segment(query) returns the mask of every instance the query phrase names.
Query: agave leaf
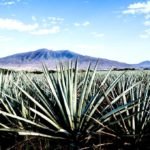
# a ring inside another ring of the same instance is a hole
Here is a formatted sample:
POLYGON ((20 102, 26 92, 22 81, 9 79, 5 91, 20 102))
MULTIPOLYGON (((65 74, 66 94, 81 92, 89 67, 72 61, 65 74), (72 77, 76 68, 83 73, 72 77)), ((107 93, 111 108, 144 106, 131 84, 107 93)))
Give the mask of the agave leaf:
POLYGON ((79 127, 79 123, 81 118, 82 108, 83 108, 83 104, 85 97, 87 87, 89 75, 91 66, 91 62, 88 67, 84 78, 84 82, 82 91, 79 101, 80 102, 76 104, 78 104, 77 107, 77 127, 79 127))
POLYGON ((35 136, 46 138, 54 139, 61 140, 65 140, 65 138, 57 136, 52 135, 44 134, 37 132, 30 131, 26 130, 23 130, 11 128, 6 129, 8 128, 0 128, 0 131, 11 132, 15 132, 19 134, 21 136, 33 136, 37 137, 35 136))
MULTIPOLYGON (((111 105, 112 105, 118 101, 119 99, 123 97, 124 99, 124 104, 127 104, 128 103, 126 99, 125 101, 125 96, 128 92, 132 91, 130 90, 132 89, 141 83, 141 81, 138 82, 134 84, 130 87, 124 91, 114 99, 111 101, 111 105)), ((108 105, 102 110, 104 111, 110 106, 108 105)), ((105 93, 105 95, 106 95, 106 94, 105 93)))
POLYGON ((89 106, 91 108, 92 108, 89 112, 89 114, 85 114, 89 116, 90 117, 86 118, 86 121, 85 119, 84 124, 88 124, 88 123, 90 119, 93 115, 97 109, 103 101, 107 95, 108 95, 118 82, 125 72, 124 72, 116 78, 114 82, 110 85, 108 89, 106 90, 105 95, 101 96, 100 98, 96 103, 94 107, 90 106, 94 104, 93 101, 95 102, 95 101, 99 95, 99 91, 96 93, 91 102, 89 106))
MULTIPOLYGON (((8 129, 9 127, 2 123, 0 123, 0 127, 1 125, 2 127, 8 129)), ((0 129, 1 129, 2 128, 0 128, 0 129)))
POLYGON ((22 136, 33 136, 37 137, 35 136, 41 137, 53 139, 60 140, 65 140, 65 138, 52 135, 53 136, 49 135, 36 132, 26 131, 18 131, 18 134, 22 136))
POLYGON ((29 124, 39 127, 39 128, 48 129, 47 127, 41 125, 30 120, 26 119, 22 117, 11 114, 8 113, 0 110, 0 114, 1 114, 8 117, 16 119, 19 121, 22 121, 29 124))
POLYGON ((57 124, 54 122, 49 118, 40 112, 30 107, 29 109, 37 115, 39 116, 48 122, 54 127, 59 130, 62 128, 57 124))
POLYGON ((73 129, 73 125, 71 117, 71 113, 67 102, 66 97, 64 94, 62 87, 62 85, 60 81, 60 77, 58 73, 58 82, 60 89, 60 95, 62 95, 62 99, 64 104, 64 108, 67 114, 67 115, 71 129, 73 129))
POLYGON ((73 87, 72 100, 73 114, 73 115, 76 119, 77 111, 77 87, 78 73, 78 60, 76 60, 75 65, 75 71, 73 80, 73 84, 74 86, 73 87))
MULTIPOLYGON (((52 111, 50 110, 52 109, 49 109, 50 106, 48 102, 48 98, 47 100, 40 90, 37 84, 38 83, 33 82, 25 73, 24 75, 35 89, 36 89, 36 92, 38 92, 40 96, 41 100, 41 104, 42 102, 45 108, 46 107, 48 111, 51 111, 49 112, 53 115, 52 111)), ((26 81, 25 83, 27 83, 26 81)))
POLYGON ((89 84, 87 88, 85 96, 85 100, 89 99, 88 98, 89 92, 90 94, 91 89, 95 76, 97 69, 99 60, 98 59, 95 65, 93 73, 91 78, 89 82, 89 84))
POLYGON ((46 113, 48 117, 49 116, 51 118, 53 118, 49 112, 35 99, 24 90, 15 83, 13 84, 19 89, 21 89, 19 90, 23 92, 21 93, 24 93, 30 100, 44 112, 45 112, 45 115, 46 113))
POLYGON ((52 81, 50 76, 48 72, 48 70, 44 64, 43 63, 44 74, 46 79, 48 83, 48 85, 52 92, 54 97, 55 97, 55 99, 59 107, 65 121, 66 123, 67 121, 67 119, 64 111, 60 101, 57 95, 56 90, 54 84, 55 84, 54 80, 52 81))
POLYGON ((127 110, 123 108, 126 108, 130 106, 133 108, 132 106, 134 105, 134 102, 129 102, 125 105, 122 105, 118 107, 117 108, 110 111, 110 112, 105 115, 101 117, 101 120, 105 120, 102 122, 105 122, 108 117, 109 119, 109 117, 113 115, 111 114, 119 113, 120 116, 120 111, 123 110, 123 112, 127 110))

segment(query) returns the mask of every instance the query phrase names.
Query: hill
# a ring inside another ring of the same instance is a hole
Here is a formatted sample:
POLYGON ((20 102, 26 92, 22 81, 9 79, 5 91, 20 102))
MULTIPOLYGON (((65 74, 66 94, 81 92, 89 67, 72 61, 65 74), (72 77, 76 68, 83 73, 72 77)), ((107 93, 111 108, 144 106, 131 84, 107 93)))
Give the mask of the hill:
POLYGON ((0 67, 3 68, 7 68, 21 70, 41 70, 42 66, 42 62, 43 62, 50 68, 48 69, 55 70, 56 68, 56 66, 60 61, 64 63, 69 61, 71 60, 76 61, 74 60, 78 59, 80 69, 84 69, 87 67, 88 63, 88 62, 92 62, 93 66, 96 63, 97 59, 99 59, 99 63, 98 70, 105 70, 110 68, 113 67, 118 69, 131 68, 135 67, 138 68, 138 65, 141 67, 146 64, 141 64, 134 65, 116 61, 106 59, 102 58, 98 58, 88 56, 79 54, 68 50, 60 50, 56 51, 45 49, 39 49, 35 51, 33 51, 22 53, 16 54, 9 56, 1 58, 0 59, 0 67))

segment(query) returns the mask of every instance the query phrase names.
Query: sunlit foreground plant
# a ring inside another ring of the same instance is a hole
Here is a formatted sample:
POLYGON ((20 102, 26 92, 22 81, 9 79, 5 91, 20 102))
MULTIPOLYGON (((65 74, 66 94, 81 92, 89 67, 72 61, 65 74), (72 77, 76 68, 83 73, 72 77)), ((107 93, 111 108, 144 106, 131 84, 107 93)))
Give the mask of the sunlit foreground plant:
POLYGON ((123 141, 122 146, 130 141, 123 140, 124 136, 132 136, 134 140, 140 139, 141 141, 142 136, 137 137, 136 134, 142 134, 149 121, 149 100, 147 99, 149 89, 148 85, 144 98, 140 99, 143 93, 138 93, 140 89, 141 81, 130 84, 126 87, 126 82, 120 82, 124 73, 116 77, 111 83, 107 84, 107 80, 111 72, 111 69, 109 72, 101 83, 95 88, 95 77, 98 61, 91 73, 91 65, 90 63, 83 77, 79 76, 78 67, 78 62, 76 61, 74 65, 70 62, 67 68, 60 64, 56 74, 49 73, 47 67, 43 64, 44 79, 43 83, 39 83, 31 78, 25 73, 17 80, 12 81, 12 91, 7 93, 5 89, 1 91, 0 106, 0 132, 15 133, 21 136, 25 137, 26 141, 30 137, 45 138, 55 142, 58 144, 55 148, 59 145, 61 150, 61 145, 66 145, 65 149, 79 149, 102 148, 110 145, 114 145, 114 141, 123 141), (120 92, 115 91, 120 87, 120 92))

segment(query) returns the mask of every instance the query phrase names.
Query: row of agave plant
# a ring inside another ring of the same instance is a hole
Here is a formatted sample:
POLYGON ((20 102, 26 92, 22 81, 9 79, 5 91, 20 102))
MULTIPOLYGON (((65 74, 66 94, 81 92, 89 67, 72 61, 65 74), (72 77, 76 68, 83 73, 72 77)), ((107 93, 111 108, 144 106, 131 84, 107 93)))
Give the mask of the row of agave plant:
POLYGON ((38 76, 34 78, 34 77, 27 73, 9 73, 5 75, 1 72, 0 79, 0 149, 41 149, 122 149, 132 148, 135 149, 139 149, 143 147, 150 148, 149 140, 150 132, 149 124, 150 118, 150 87, 149 76, 143 74, 139 76, 128 75, 124 72, 117 75, 112 75, 111 69, 103 79, 100 75, 97 75, 97 67, 98 61, 91 73, 91 62, 89 65, 85 73, 80 74, 78 67, 78 63, 77 60, 74 64, 70 62, 67 68, 60 64, 57 73, 49 73, 47 67, 43 65, 42 81, 38 76))

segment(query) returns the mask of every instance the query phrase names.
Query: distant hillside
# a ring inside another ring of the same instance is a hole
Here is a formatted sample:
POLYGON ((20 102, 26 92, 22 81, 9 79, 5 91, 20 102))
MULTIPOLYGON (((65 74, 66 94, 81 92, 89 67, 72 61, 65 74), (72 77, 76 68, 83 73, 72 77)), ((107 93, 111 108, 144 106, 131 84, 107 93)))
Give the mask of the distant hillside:
POLYGON ((135 67, 138 68, 138 65, 133 65, 116 61, 114 61, 102 58, 98 58, 83 55, 76 53, 72 52, 68 50, 62 50, 56 51, 45 49, 39 49, 39 50, 16 54, 9 56, 1 58, 0 59, 0 67, 3 68, 9 68, 22 70, 41 70, 41 63, 44 62, 51 70, 55 70, 56 66, 60 61, 64 63, 69 61, 70 60, 76 60, 78 57, 79 65, 80 69, 84 69, 87 67, 88 63, 88 62, 92 62, 93 66, 96 63, 97 59, 99 59, 99 64, 98 68, 99 70, 103 70, 108 69, 112 67, 120 69, 127 68, 131 68, 135 67))
POLYGON ((140 63, 135 65, 136 66, 139 68, 145 68, 150 69, 150 61, 144 61, 140 63))

